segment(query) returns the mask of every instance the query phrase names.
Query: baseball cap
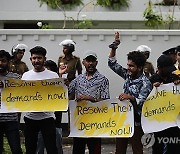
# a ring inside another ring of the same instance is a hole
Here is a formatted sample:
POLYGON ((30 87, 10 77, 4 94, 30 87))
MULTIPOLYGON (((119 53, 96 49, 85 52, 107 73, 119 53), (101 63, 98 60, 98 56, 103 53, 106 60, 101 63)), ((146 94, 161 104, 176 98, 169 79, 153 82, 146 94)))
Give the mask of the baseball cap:
POLYGON ((180 45, 176 47, 176 52, 180 52, 180 45))
POLYGON ((169 73, 171 73, 176 70, 176 67, 174 66, 172 58, 167 55, 161 55, 157 60, 157 66, 162 68, 166 68, 167 69, 169 73))
POLYGON ((97 60, 97 56, 96 53, 91 50, 87 50, 89 51, 86 51, 83 57, 83 59, 86 59, 87 57, 92 56, 96 58, 97 60))
POLYGON ((173 66, 173 63, 172 58, 166 55, 161 55, 157 60, 157 66, 160 67, 166 67, 173 66))
POLYGON ((65 39, 67 40, 63 40, 62 43, 61 41, 59 45, 63 46, 67 46, 74 45, 74 47, 76 43, 72 40, 70 39, 65 39))
POLYGON ((173 48, 170 48, 164 51, 162 54, 167 55, 172 54, 176 54, 176 47, 171 47, 173 48))
POLYGON ((151 52, 151 48, 150 48, 146 45, 141 45, 137 47, 136 51, 145 52, 146 51, 151 52))

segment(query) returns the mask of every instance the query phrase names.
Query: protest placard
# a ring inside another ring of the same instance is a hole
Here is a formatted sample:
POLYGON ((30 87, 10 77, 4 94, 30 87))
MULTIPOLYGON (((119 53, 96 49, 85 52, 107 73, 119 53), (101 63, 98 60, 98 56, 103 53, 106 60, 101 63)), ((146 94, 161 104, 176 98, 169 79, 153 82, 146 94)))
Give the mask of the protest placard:
POLYGON ((1 101, 0 112, 30 112, 52 111, 67 111, 68 105, 68 95, 67 88, 64 84, 64 83, 63 79, 57 78, 59 79, 36 80, 38 81, 26 81, 15 79, 3 79, 4 87, 1 92, 1 101))
POLYGON ((75 101, 70 101, 69 107, 70 111, 70 133, 69 137, 132 137, 132 136, 134 132, 134 123, 133 108, 132 104, 128 101, 121 101, 118 99, 110 99, 106 100, 94 103, 86 101, 77 102, 75 101))
POLYGON ((145 102, 142 109, 142 116, 141 120, 142 122, 142 126, 144 133, 158 132, 167 128, 177 126, 178 115, 180 114, 180 85, 175 85, 172 83, 168 84, 165 84, 153 89, 149 96, 145 102))

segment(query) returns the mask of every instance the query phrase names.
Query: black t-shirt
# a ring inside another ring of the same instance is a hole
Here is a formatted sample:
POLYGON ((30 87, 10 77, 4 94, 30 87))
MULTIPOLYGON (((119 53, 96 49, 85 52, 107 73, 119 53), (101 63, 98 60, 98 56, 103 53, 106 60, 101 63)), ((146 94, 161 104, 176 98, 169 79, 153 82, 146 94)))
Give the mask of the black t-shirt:
POLYGON ((156 82, 159 82, 164 84, 171 83, 177 80, 180 80, 180 77, 176 76, 178 75, 172 74, 169 75, 165 78, 167 79, 163 79, 159 74, 156 73, 150 77, 150 80, 152 84, 156 82))

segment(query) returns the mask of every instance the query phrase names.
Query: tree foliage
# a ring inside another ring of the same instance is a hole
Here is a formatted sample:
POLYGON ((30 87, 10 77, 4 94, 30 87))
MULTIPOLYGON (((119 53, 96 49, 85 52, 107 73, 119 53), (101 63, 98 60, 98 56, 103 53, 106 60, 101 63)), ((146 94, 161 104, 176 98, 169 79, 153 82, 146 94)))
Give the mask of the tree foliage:
POLYGON ((46 3, 50 8, 55 9, 59 7, 59 6, 69 9, 73 8, 77 6, 79 6, 83 4, 82 1, 83 0, 38 0, 40 3, 41 6, 43 3, 46 3))
POLYGON ((129 0, 97 0, 97 5, 100 5, 101 6, 110 8, 114 10, 118 10, 122 7, 128 7, 129 5, 129 0))

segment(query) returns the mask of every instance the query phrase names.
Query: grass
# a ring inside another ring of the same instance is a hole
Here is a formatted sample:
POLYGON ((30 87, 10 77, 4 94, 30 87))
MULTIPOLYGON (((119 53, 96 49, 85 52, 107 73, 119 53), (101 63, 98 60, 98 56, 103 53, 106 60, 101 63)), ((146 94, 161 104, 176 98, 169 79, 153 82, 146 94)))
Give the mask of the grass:
MULTIPOLYGON (((3 154, 12 154, 12 152, 11 151, 6 137, 4 137, 4 150, 3 154)), ((25 138, 21 137, 21 146, 23 153, 24 154, 25 154, 25 150, 24 139, 25 138)))

